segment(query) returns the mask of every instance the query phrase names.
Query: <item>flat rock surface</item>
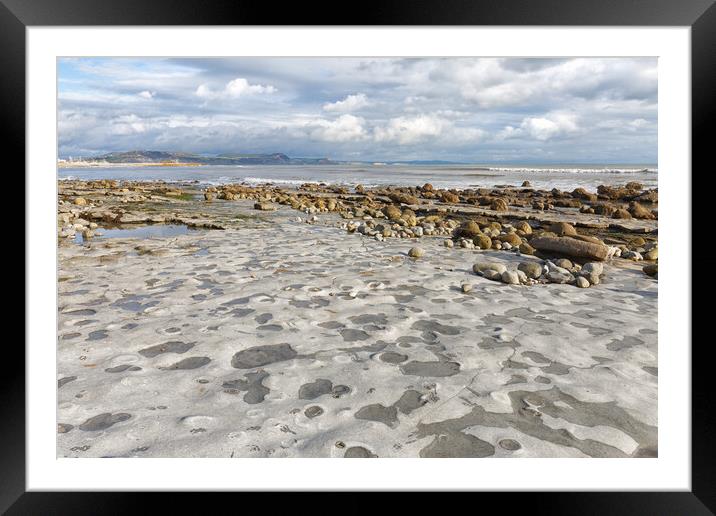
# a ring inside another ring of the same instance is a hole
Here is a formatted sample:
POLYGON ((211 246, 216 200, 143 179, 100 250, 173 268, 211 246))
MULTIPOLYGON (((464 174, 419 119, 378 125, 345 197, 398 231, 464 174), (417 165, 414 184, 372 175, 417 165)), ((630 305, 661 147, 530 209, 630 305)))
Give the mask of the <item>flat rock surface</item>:
POLYGON ((233 229, 196 231, 170 238, 97 240, 86 246, 64 243, 59 247, 58 416, 57 456, 66 457, 649 457, 657 455, 657 281, 644 275, 638 263, 606 263, 603 283, 584 290, 568 285, 513 286, 489 281, 472 273, 472 264, 481 259, 502 263, 513 271, 521 259, 512 253, 443 248, 441 238, 421 238, 424 257, 411 260, 406 253, 417 241, 392 239, 381 243, 320 223, 312 225, 294 221, 297 212, 282 208, 260 214, 271 221, 233 229), (464 282, 474 287, 463 294, 464 282))

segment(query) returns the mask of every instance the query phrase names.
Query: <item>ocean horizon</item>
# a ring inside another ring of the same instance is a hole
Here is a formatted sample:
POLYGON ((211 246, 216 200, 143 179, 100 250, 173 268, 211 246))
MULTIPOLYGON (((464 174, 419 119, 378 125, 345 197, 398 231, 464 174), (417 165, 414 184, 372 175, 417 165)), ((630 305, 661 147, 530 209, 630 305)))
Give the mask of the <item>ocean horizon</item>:
POLYGON ((526 179, 536 188, 550 188, 571 189, 579 187, 593 189, 602 184, 612 185, 630 181, 638 181, 648 188, 658 187, 658 167, 654 164, 499 164, 459 164, 431 165, 399 164, 360 164, 320 165, 212 165, 170 167, 124 164, 115 164, 108 166, 77 167, 65 166, 58 169, 58 178, 62 180, 81 179, 148 180, 181 183, 188 182, 207 185, 218 185, 231 183, 293 185, 298 185, 309 182, 320 182, 350 186, 360 184, 366 187, 393 185, 398 186, 417 186, 428 182, 439 188, 463 188, 491 187, 498 185, 520 186, 526 179))

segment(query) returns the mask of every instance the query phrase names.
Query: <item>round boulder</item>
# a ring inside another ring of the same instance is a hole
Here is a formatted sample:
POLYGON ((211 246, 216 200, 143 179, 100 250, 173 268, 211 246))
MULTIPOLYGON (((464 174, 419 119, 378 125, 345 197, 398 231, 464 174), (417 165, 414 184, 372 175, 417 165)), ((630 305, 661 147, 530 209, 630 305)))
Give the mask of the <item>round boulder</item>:
POLYGON ((395 221, 401 218, 402 213, 400 209, 393 205, 389 205, 382 210, 388 219, 392 221, 395 221))
POLYGON ((653 248, 645 253, 643 256, 644 260, 655 261, 658 259, 658 250, 657 248, 653 248))
POLYGON ((502 198, 497 198, 492 201, 490 205, 490 209, 496 211, 508 211, 508 205, 506 201, 502 198))
POLYGON ((518 270, 524 272, 527 277, 533 279, 537 279, 542 275, 543 269, 541 264, 533 261, 527 262, 521 262, 518 266, 518 270))
POLYGON ((632 219, 632 215, 626 209, 621 208, 617 210, 612 214, 612 218, 619 219, 632 219))
POLYGON ((465 221, 460 227, 456 229, 454 235, 459 238, 461 237, 464 238, 472 239, 482 234, 481 229, 477 222, 473 221, 465 221))
POLYGON ((522 239, 515 233, 507 233, 498 237, 499 240, 504 243, 508 243, 512 246, 518 246, 522 243, 522 239))
POLYGON ((519 231, 522 231, 523 234, 528 235, 532 234, 532 228, 528 222, 524 221, 520 221, 514 225, 515 229, 519 231))
POLYGON ((653 277, 657 276, 658 270, 658 264, 648 264, 643 267, 643 272, 647 275, 653 277))
POLYGON ((580 276, 576 278, 576 286, 580 288, 588 288, 590 285, 589 281, 584 277, 580 276))
POLYGON ((521 243, 518 248, 521 254, 533 255, 535 253, 535 249, 528 243, 526 242, 521 243))
POLYGON ((587 262, 582 267, 581 272, 587 274, 595 274, 600 277, 604 272, 604 264, 597 262, 587 262))
POLYGON ((424 251, 422 248, 418 247, 414 247, 409 250, 408 255, 409 256, 413 258, 419 258, 423 256, 424 255, 424 251))
POLYGON ((516 271, 506 271, 501 274, 501 279, 503 283, 514 285, 519 285, 520 281, 519 282, 519 277, 516 271))
POLYGON ((483 234, 481 234, 476 236, 473 240, 474 244, 482 249, 490 249, 492 245, 492 241, 491 238, 483 234))
POLYGON ((491 270, 501 274, 507 270, 505 265, 499 263, 489 262, 478 262, 473 265, 473 271, 478 274, 482 274, 485 275, 485 272, 491 270))
POLYGON ((572 236, 577 235, 577 231, 571 224, 564 222, 555 222, 549 226, 549 231, 559 236, 572 236))
POLYGON ((574 267, 571 261, 567 259, 563 258, 554 261, 555 265, 562 268, 570 270, 574 267))

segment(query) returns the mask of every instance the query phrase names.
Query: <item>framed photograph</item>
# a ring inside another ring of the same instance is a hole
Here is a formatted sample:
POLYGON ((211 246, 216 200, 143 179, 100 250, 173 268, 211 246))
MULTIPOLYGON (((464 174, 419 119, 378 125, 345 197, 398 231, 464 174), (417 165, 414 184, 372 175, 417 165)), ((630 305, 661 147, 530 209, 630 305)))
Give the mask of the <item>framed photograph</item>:
POLYGON ((2 105, 8 125, 7 152, 24 156, 26 195, 26 340, 8 363, 2 426, 0 507, 9 514, 126 512, 137 491, 502 491, 527 509, 559 514, 711 514, 714 509, 712 424, 704 347, 691 347, 691 170, 705 162, 706 127, 713 117, 716 10, 710 1, 604 3, 572 2, 394 2, 363 6, 355 17, 337 24, 317 6, 273 7, 162 1, 150 3, 4 0, 0 9, 3 64, 2 105))

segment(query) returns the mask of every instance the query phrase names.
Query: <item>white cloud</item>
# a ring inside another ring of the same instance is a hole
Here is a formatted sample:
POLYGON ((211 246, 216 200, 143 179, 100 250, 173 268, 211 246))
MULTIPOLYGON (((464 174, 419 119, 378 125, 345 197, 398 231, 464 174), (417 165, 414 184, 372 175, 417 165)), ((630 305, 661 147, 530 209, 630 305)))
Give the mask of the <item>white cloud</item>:
POLYGON ((309 135, 313 139, 329 142, 344 142, 362 140, 367 136, 367 132, 364 126, 365 122, 363 118, 354 116, 349 114, 345 114, 334 120, 317 119, 305 124, 309 131, 309 135))
POLYGON ((365 94, 359 93, 361 94, 347 95, 344 100, 338 101, 331 103, 327 103, 323 105, 323 110, 329 112, 341 112, 345 113, 357 110, 368 105, 368 100, 365 94))
POLYGON ((473 144, 482 140, 489 135, 486 131, 480 128, 468 127, 451 127, 444 136, 444 140, 442 143, 447 146, 454 145, 473 144))
POLYGON ((506 139, 526 136, 541 141, 545 141, 557 136, 569 135, 578 132, 579 128, 576 115, 569 113, 564 113, 556 112, 547 114, 541 117, 527 117, 523 119, 519 127, 507 126, 497 134, 497 139, 506 139))
POLYGON ((509 59, 488 58, 456 63, 452 71, 462 97, 484 108, 524 105, 529 103, 542 102, 548 99, 559 99, 563 102, 569 98, 576 97, 614 96, 627 99, 631 94, 643 97, 655 94, 657 86, 656 64, 649 61, 616 60, 609 58, 578 58, 550 63, 525 70, 518 67, 512 67, 509 59))
POLYGON ((270 94, 274 93, 278 90, 272 85, 251 84, 244 78, 237 78, 228 82, 225 86, 223 90, 212 90, 208 84, 202 84, 198 86, 195 92, 196 96, 207 99, 236 98, 244 95, 263 94, 270 94))
POLYGON ((452 111, 439 111, 434 113, 411 116, 403 116, 390 119, 385 125, 376 125, 373 130, 373 137, 376 142, 395 143, 406 145, 422 143, 439 145, 447 148, 476 143, 487 136, 487 132, 481 128, 466 126, 457 126, 454 121, 448 119, 447 115, 455 117, 460 113, 452 111))
POLYGON ((437 137, 442 133, 443 129, 449 126, 449 122, 443 118, 427 115, 421 115, 413 117, 399 117, 390 119, 385 127, 376 127, 374 130, 374 137, 377 142, 396 142, 402 144, 409 144, 418 142, 428 137, 437 137))
POLYGON ((79 111, 60 109, 58 113, 58 136, 61 143, 71 141, 79 135, 83 135, 86 129, 96 126, 98 122, 96 116, 79 111))
POLYGON ((510 125, 506 126, 495 135, 498 140, 503 140, 512 138, 520 136, 520 130, 510 125))
POLYGON ((111 133, 115 135, 126 135, 136 133, 141 133, 145 132, 147 128, 141 118, 134 114, 120 116, 111 121, 112 128, 111 129, 111 133))
POLYGON ((650 123, 649 122, 643 118, 637 118, 639 119, 635 119, 628 123, 628 125, 632 130, 636 130, 646 126, 650 123))
POLYGON ((546 160, 612 159, 624 161, 657 159, 657 58, 340 58, 175 58, 169 59, 83 58, 64 62, 59 75, 58 122, 60 154, 151 147, 185 151, 228 152, 239 146, 247 151, 282 151, 292 155, 329 155, 335 159, 363 157, 370 160, 409 159, 490 160, 532 158, 540 147, 546 160))
POLYGON ((195 94, 200 97, 205 98, 210 98, 215 96, 216 95, 206 84, 202 84, 197 87, 195 94))
POLYGON ((270 85, 251 85, 245 78, 237 78, 227 83, 225 90, 228 95, 236 97, 246 94, 261 94, 266 93, 270 94, 276 92, 276 88, 270 85))

